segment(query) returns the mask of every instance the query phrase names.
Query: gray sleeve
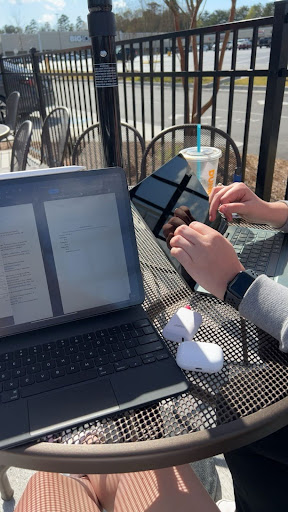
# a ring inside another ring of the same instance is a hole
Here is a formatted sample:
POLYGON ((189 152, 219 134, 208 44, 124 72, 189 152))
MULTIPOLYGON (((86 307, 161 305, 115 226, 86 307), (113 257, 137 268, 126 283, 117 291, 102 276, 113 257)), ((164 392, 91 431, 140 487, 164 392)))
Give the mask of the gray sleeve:
POLYGON ((272 280, 264 275, 260 275, 251 285, 244 296, 239 307, 239 313, 244 317, 275 338, 279 341, 279 347, 281 351, 288 352, 288 289, 272 280))
MULTIPOLYGON (((285 223, 282 227, 279 228, 279 230, 284 232, 287 233, 288 231, 288 217, 285 223)), ((278 202, 282 202, 286 204, 288 208, 288 201, 282 200, 278 202)))

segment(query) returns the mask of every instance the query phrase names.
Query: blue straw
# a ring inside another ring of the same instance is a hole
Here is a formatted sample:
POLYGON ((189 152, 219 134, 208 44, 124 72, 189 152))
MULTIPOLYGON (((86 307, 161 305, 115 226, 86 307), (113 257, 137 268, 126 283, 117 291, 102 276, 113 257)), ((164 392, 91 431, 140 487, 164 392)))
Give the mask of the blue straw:
MULTIPOLYGON (((201 124, 197 124, 197 153, 201 153, 201 124)), ((201 175, 201 164, 200 160, 198 161, 197 162, 197 178, 200 179, 201 175)))

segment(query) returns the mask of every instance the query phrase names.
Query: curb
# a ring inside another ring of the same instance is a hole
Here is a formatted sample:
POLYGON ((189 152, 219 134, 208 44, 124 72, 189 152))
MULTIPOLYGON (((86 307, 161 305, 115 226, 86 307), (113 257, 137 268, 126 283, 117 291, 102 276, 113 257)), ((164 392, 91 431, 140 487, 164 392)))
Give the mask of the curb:
MULTIPOLYGON (((219 89, 229 90, 230 86, 224 84, 229 80, 225 79, 225 82, 223 83, 222 84, 220 80, 220 85, 219 89)), ((237 90, 247 90, 248 86, 249 85, 236 85, 233 87, 237 90)), ((254 86, 252 90, 256 90, 264 92, 266 91, 266 86, 254 86)), ((213 87, 213 82, 206 84, 202 84, 202 89, 212 89, 213 87)), ((180 83, 175 83, 175 88, 183 88, 183 85, 180 83)), ((163 85, 164 89, 166 87, 171 88, 171 83, 164 83, 163 85)), ((140 86, 142 82, 138 81, 134 81, 134 86, 140 86)), ((158 82, 154 84, 153 83, 153 87, 160 87, 162 83, 158 82)), ((118 84, 121 84, 125 81, 120 78, 122 77, 118 77, 118 84)), ((150 83, 144 81, 143 84, 145 86, 149 86, 150 88, 150 83)))

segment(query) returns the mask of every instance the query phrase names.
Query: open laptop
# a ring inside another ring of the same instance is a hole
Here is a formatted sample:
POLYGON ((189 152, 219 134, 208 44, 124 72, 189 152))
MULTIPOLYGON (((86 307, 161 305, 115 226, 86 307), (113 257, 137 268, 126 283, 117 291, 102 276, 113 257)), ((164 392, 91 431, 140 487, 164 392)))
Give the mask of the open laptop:
POLYGON ((267 275, 283 285, 288 286, 288 236, 276 230, 266 230, 262 228, 246 227, 235 224, 231 225, 218 213, 216 220, 212 224, 209 220, 209 202, 207 194, 196 176, 192 174, 189 165, 182 156, 176 156, 130 190, 130 198, 152 231, 163 250, 179 272, 186 280, 190 287, 200 292, 209 293, 201 287, 188 275, 175 258, 172 257, 168 248, 161 228, 173 214, 174 210, 181 205, 188 206, 194 219, 211 226, 229 239, 245 268, 249 268, 267 275))
POLYGON ((154 329, 141 305, 144 299, 144 294, 125 174, 119 167, 93 171, 70 171, 48 174, 39 172, 16 175, 0 175, 0 447, 5 448, 32 440, 47 433, 183 392, 188 389, 188 382, 167 349, 163 340, 154 329))

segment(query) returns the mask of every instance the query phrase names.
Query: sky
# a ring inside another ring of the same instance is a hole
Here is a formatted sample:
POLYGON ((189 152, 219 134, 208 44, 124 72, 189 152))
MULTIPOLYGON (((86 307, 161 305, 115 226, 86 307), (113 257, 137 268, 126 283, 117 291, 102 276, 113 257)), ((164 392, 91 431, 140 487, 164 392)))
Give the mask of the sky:
MULTIPOLYGON (((56 25, 58 17, 65 13, 74 24, 79 15, 82 19, 87 22, 88 4, 87 0, 0 0, 0 27, 7 25, 20 25, 23 29, 27 26, 33 17, 40 25, 49 22, 52 27, 56 25)), ((150 0, 134 0, 112 0, 113 13, 126 8, 136 9, 146 5, 150 0)), ((237 7, 244 5, 254 5, 259 0, 237 0, 237 7)), ((215 0, 206 0, 205 10, 211 12, 215 9, 215 0)), ((229 9, 231 4, 230 0, 221 0, 217 6, 220 9, 229 9)), ((162 4, 162 0, 158 0, 158 4, 162 4)))

